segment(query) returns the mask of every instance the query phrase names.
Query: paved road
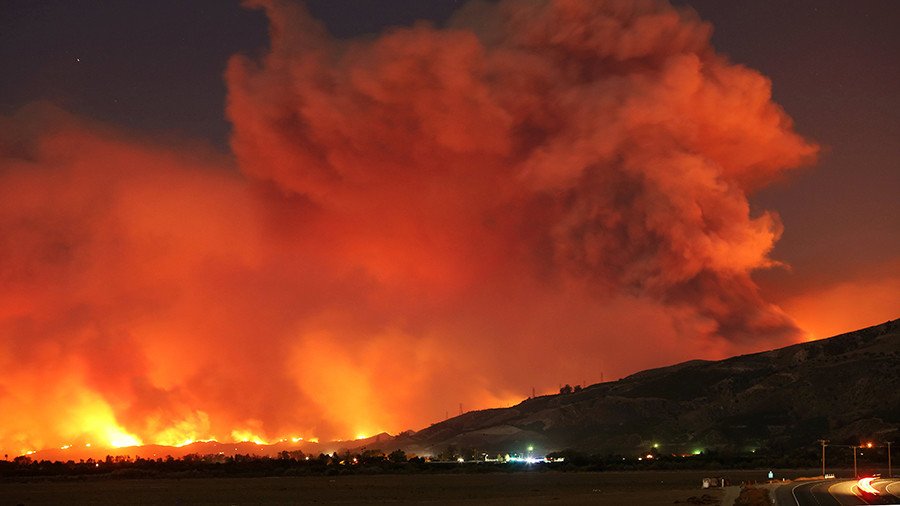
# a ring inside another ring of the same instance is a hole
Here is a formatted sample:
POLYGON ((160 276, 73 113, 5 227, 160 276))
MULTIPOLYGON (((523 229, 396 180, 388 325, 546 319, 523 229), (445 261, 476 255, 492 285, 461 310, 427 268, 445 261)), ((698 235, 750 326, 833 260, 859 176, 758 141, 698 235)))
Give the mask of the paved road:
POLYGON ((900 479, 879 479, 872 482, 873 487, 880 493, 878 495, 866 494, 859 489, 856 480, 823 480, 803 482, 792 482, 777 488, 774 495, 778 506, 844 506, 874 504, 900 504, 900 479))

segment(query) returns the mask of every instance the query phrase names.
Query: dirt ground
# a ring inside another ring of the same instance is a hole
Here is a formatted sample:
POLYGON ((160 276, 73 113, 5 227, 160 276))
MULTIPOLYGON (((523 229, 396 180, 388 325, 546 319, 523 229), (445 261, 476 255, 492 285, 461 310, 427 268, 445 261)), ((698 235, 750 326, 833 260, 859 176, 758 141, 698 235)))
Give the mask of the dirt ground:
POLYGON ((690 504, 689 499, 707 494, 719 500, 723 496, 721 489, 701 490, 700 485, 703 476, 728 477, 732 482, 765 480, 765 471, 658 471, 586 473, 537 472, 470 474, 367 475, 251 478, 192 478, 176 479, 31 481, 0 483, 0 505, 75 504, 375 504, 381 503, 420 504, 586 504, 613 505, 630 504, 653 505, 690 504))

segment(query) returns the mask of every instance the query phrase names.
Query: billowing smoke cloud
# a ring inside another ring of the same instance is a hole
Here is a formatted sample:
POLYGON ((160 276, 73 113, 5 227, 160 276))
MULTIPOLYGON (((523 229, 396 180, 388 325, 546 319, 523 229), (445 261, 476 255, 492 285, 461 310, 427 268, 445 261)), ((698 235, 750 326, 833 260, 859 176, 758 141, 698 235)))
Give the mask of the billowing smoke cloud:
MULTIPOLYGON (((708 47, 709 27, 693 17, 656 2, 562 2, 470 4, 447 31, 424 26, 391 32, 376 40, 338 44, 296 7, 266 4, 273 26, 272 52, 261 64, 236 57, 228 72, 231 94, 229 113, 235 124, 234 148, 243 170, 251 176, 269 179, 327 212, 347 217, 351 236, 372 235, 365 243, 386 251, 415 250, 419 255, 390 265, 367 265, 370 272, 420 278, 424 263, 455 269, 450 279, 477 279, 485 274, 470 271, 486 261, 521 262, 522 273, 540 271, 557 279, 571 278, 611 292, 624 290, 698 308, 722 337, 734 339, 792 331, 790 319, 760 299, 747 273, 770 264, 766 257, 781 229, 775 214, 750 217, 746 193, 788 169, 810 160, 816 149, 791 131, 790 120, 770 101, 769 82, 754 71, 727 63, 708 47), (391 223, 389 235, 380 229, 391 223)), ((350 261, 367 263, 371 253, 353 244, 350 261)))
POLYGON ((471 2, 442 30, 423 24, 363 40, 336 41, 296 3, 263 2, 272 24, 271 51, 260 61, 236 55, 227 70, 234 159, 196 145, 173 145, 130 137, 41 105, 0 122, 0 367, 0 446, 9 452, 76 441, 173 443, 200 438, 342 437, 425 426, 449 411, 514 402, 535 387, 547 392, 562 382, 593 381, 684 359, 758 349, 795 340, 799 330, 781 310, 761 298, 750 274, 774 264, 767 256, 782 229, 775 213, 751 215, 747 195, 815 157, 816 148, 793 132, 790 120, 771 99, 769 81, 752 70, 730 63, 711 49, 708 24, 660 2, 471 2))

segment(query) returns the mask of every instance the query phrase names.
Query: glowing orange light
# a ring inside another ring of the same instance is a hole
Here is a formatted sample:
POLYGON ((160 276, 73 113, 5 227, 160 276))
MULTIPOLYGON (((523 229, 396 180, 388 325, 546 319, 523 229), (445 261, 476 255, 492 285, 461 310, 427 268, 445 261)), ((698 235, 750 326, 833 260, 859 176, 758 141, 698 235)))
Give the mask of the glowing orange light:
POLYGON ((253 433, 249 431, 243 430, 233 430, 231 433, 234 442, 252 442, 258 445, 268 445, 272 443, 253 433))
POLYGON ((199 441, 201 442, 216 441, 215 437, 210 434, 210 418, 208 414, 202 411, 197 411, 188 415, 181 420, 164 424, 159 420, 152 420, 150 432, 154 434, 151 439, 155 444, 167 446, 182 447, 199 441))
POLYGON ((142 441, 135 436, 117 429, 115 429, 109 432, 109 442, 111 446, 117 448, 138 446, 142 446, 142 441))
MULTIPOLYGON (((69 437, 88 436, 97 446, 118 448, 143 445, 140 437, 132 433, 119 424, 111 407, 105 400, 93 393, 86 391, 80 393, 73 401, 68 413, 71 430, 69 437)), ((91 447, 91 443, 86 443, 85 447, 91 447)))

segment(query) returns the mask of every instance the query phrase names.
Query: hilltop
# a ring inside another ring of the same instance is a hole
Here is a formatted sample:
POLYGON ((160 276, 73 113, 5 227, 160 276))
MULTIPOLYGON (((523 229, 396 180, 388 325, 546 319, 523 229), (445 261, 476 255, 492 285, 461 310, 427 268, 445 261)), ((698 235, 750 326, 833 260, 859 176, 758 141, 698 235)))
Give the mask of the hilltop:
POLYGON ((829 338, 717 361, 696 360, 637 373, 620 380, 592 385, 577 392, 531 398, 513 407, 473 411, 396 438, 391 444, 414 452, 439 454, 449 447, 490 452, 505 452, 532 446, 543 452, 572 448, 587 452, 608 453, 647 450, 655 444, 665 453, 691 453, 708 449, 749 452, 761 447, 788 449, 808 446, 822 436, 834 441, 858 442, 860 437, 884 440, 900 436, 900 319, 829 338))

